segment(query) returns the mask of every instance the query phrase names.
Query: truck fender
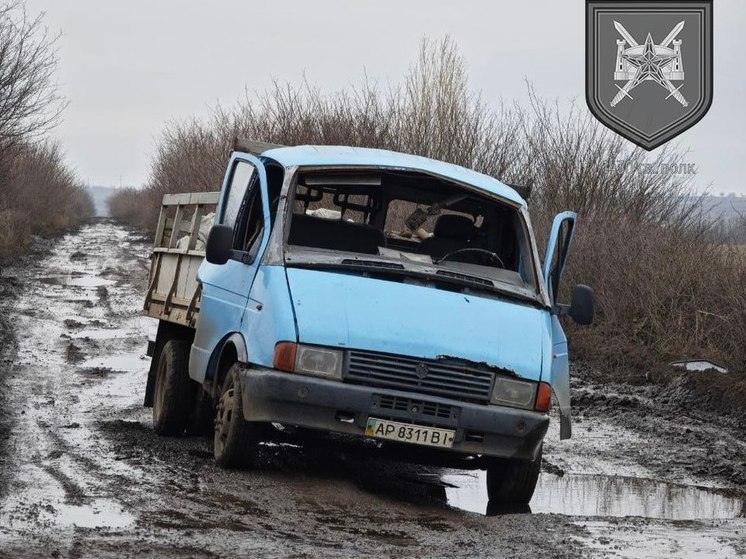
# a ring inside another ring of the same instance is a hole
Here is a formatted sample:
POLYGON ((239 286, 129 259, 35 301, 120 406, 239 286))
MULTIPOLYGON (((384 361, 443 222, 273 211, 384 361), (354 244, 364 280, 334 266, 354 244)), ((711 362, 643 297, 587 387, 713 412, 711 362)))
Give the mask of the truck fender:
POLYGON ((234 332, 223 339, 216 349, 210 361, 206 377, 214 380, 210 392, 215 397, 217 388, 222 382, 224 375, 235 362, 248 363, 248 356, 246 343, 243 336, 239 332, 234 332))

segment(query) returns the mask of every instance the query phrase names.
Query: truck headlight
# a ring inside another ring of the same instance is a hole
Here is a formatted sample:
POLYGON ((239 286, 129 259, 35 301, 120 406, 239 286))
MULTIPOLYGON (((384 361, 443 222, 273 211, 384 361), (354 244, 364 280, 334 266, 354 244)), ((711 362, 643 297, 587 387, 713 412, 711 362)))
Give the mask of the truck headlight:
POLYGON ((496 377, 491 400, 491 404, 504 405, 528 409, 533 409, 536 393, 536 383, 529 381, 524 381, 502 377, 496 377))
POLYGON ((312 346, 283 342, 275 345, 274 365, 276 369, 334 379, 341 380, 343 363, 343 351, 317 346, 312 346))
POLYGON ((295 372, 305 373, 314 375, 341 379, 343 355, 342 351, 312 346, 298 345, 296 356, 295 372))

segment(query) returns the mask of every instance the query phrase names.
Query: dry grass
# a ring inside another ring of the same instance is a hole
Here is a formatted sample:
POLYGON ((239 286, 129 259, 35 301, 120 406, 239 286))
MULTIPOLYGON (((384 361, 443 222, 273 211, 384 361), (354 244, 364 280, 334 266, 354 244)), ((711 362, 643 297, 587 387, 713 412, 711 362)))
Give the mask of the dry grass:
MULTIPOLYGON (((598 301, 597 323, 591 328, 573 328, 572 343, 577 356, 634 367, 637 355, 652 355, 655 359, 694 355, 719 359, 732 367, 746 370, 746 265, 735 249, 732 258, 723 258, 713 239, 719 236, 702 220, 700 200, 689 195, 689 177, 643 171, 649 156, 597 123, 584 108, 575 106, 568 111, 531 93, 529 105, 487 107, 480 97, 469 90, 464 64, 453 44, 448 40, 435 44, 424 40, 420 55, 400 85, 383 90, 368 80, 356 89, 326 95, 305 83, 300 87, 277 85, 263 96, 245 100, 231 110, 216 110, 211 119, 170 123, 158 143, 148 187, 141 191, 124 191, 112 201, 112 213, 142 227, 153 228, 163 193, 218 189, 234 135, 283 144, 334 144, 377 147, 424 155, 470 167, 512 183, 535 182, 531 211, 539 237, 544 239, 554 212, 570 208, 580 212, 580 223, 564 287, 580 282, 594 286, 598 301)), ((681 161, 685 153, 664 147, 656 159, 665 162, 681 161)))
POLYGON ((634 222, 624 218, 610 219, 604 216, 594 216, 583 220, 572 255, 566 285, 582 282, 593 286, 597 297, 599 319, 596 326, 588 330, 574 329, 573 336, 577 348, 590 358, 596 354, 613 361, 613 365, 634 367, 642 357, 635 348, 648 348, 667 359, 685 357, 707 357, 740 369, 744 369, 746 326, 746 252, 734 246, 713 246, 701 233, 688 229, 634 222))

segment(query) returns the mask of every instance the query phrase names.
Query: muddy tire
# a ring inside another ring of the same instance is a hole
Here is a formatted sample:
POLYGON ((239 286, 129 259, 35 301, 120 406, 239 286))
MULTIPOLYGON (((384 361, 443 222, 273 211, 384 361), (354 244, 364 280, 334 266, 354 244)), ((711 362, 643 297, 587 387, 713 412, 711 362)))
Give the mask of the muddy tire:
POLYGON ((167 436, 179 436, 183 434, 189 417, 194 391, 194 385, 188 375, 189 342, 180 340, 170 340, 165 343, 160 354, 156 376, 153 406, 153 424, 154 430, 157 434, 167 436))
POLYGON ((201 386, 196 385, 191 411, 186 428, 187 435, 194 436, 207 436, 213 434, 215 407, 209 393, 203 390, 201 386))
POLYGON ((261 429, 261 425, 245 421, 242 408, 241 386, 239 376, 241 365, 237 363, 230 368, 223 383, 216 404, 213 446, 215 460, 218 465, 227 469, 241 469, 254 467, 256 463, 261 429))
POLYGON ((542 461, 542 451, 541 448, 535 461, 503 459, 494 459, 487 468, 487 491, 490 504, 502 504, 519 505, 528 504, 532 497, 537 483, 542 461))

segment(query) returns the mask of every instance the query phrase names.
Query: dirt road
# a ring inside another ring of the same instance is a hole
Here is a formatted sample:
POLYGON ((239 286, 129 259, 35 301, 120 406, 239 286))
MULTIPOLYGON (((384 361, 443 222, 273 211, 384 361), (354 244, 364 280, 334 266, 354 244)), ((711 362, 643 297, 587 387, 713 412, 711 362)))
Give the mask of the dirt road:
POLYGON ((250 472, 223 472, 213 464, 210 440, 197 438, 163 439, 152 434, 150 411, 141 407, 148 362, 143 353, 156 325, 139 315, 149 253, 146 239, 115 224, 101 220, 53 243, 50 250, 3 272, 0 287, 2 322, 11 327, 15 342, 5 332, 0 350, 0 557, 411 557, 739 557, 746 554, 744 487, 746 480, 746 444, 739 426, 698 414, 666 412, 652 387, 597 386, 581 379, 573 382, 578 421, 572 441, 560 443, 555 424, 545 447, 546 461, 530 511, 497 511, 488 506, 481 474, 410 467, 369 457, 361 449, 320 440, 288 441, 264 446, 264 467, 250 472))

